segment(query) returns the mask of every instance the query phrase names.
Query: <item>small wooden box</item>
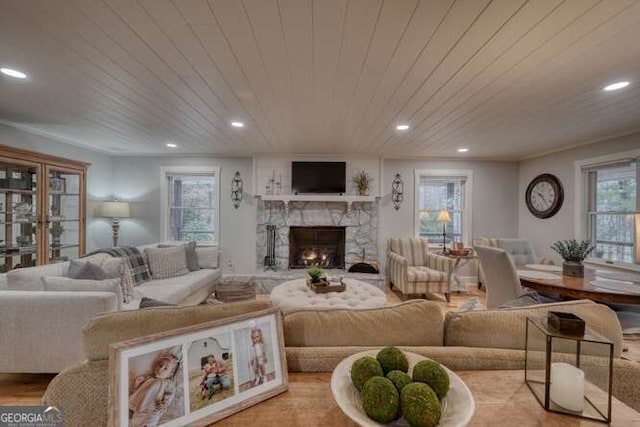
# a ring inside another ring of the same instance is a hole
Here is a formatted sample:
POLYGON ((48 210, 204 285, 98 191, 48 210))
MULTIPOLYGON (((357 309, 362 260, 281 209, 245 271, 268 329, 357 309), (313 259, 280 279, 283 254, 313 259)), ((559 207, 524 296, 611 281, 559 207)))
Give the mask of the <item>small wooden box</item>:
POLYGON ((346 290, 346 285, 342 279, 340 279, 340 283, 337 285, 332 285, 326 281, 322 281, 314 283, 309 279, 307 279, 307 284, 310 289, 317 293, 342 292, 346 290))
POLYGON ((585 329, 585 321, 572 313, 556 312, 550 311, 548 314, 548 325, 561 333, 566 334, 579 336, 584 335, 585 329))

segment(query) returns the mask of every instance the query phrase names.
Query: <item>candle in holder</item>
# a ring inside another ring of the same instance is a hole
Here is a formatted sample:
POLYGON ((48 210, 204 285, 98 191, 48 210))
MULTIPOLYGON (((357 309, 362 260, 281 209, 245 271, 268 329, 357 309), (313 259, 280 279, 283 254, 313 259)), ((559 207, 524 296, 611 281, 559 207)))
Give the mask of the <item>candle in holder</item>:
POLYGON ((571 411, 577 412, 581 412, 584 407, 585 376, 583 371, 576 367, 567 363, 551 363, 550 386, 550 398, 553 402, 562 407, 571 411))

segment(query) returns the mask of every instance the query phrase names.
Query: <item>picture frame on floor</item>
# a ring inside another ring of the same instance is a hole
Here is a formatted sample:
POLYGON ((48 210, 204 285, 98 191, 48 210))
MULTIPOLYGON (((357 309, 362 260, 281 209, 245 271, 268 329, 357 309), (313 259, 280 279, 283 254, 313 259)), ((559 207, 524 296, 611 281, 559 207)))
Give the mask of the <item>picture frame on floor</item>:
POLYGON ((264 310, 142 337, 111 345, 109 361, 109 426, 145 426, 182 425, 203 426, 208 425, 287 390, 288 382, 282 323, 279 308, 264 310))

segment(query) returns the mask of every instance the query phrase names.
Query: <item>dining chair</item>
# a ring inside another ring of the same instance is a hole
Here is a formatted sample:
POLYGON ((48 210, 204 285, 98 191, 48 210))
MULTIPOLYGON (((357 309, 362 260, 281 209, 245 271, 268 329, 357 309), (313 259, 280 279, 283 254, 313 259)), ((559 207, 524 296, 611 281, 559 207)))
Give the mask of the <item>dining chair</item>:
POLYGON ((514 263, 505 250, 498 248, 478 245, 474 247, 478 256, 484 272, 486 281, 486 305, 488 309, 499 308, 503 303, 514 300, 524 293, 524 289, 521 285, 514 263))

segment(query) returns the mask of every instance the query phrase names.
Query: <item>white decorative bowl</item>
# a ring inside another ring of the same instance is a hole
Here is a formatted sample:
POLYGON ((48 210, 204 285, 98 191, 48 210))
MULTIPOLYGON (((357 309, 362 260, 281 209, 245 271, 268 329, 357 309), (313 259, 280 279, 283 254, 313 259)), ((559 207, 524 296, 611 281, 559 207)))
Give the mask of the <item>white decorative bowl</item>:
MULTIPOLYGON (((375 358, 379 350, 369 350, 352 355, 342 360, 334 370, 331 379, 331 387, 334 399, 343 412, 350 418, 361 426, 382 426, 383 424, 378 423, 368 417, 362 407, 360 394, 351 381, 350 370, 354 361, 364 356, 371 356, 375 358)), ((450 378, 450 389, 447 395, 442 401, 442 415, 439 425, 441 427, 464 427, 471 421, 475 409, 475 405, 472 393, 460 377, 443 365, 450 378)), ((427 358, 423 356, 405 351, 409 364, 409 375, 411 375, 413 366, 418 362, 427 358)), ((405 426, 409 425, 402 417, 386 425, 395 426, 405 426)))

